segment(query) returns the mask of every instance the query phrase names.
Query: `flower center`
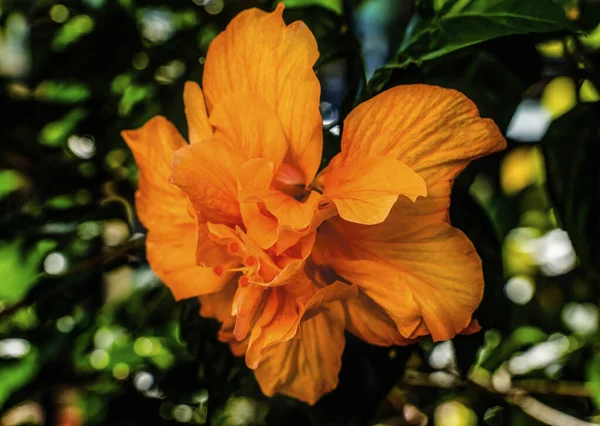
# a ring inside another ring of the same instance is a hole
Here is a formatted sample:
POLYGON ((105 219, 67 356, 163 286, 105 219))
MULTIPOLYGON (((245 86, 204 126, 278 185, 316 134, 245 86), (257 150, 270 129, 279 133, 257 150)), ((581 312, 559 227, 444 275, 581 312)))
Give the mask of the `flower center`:
POLYGON ((287 163, 283 163, 279 168, 272 182, 273 188, 292 197, 298 201, 302 202, 309 196, 310 192, 307 190, 302 172, 293 166, 287 163))

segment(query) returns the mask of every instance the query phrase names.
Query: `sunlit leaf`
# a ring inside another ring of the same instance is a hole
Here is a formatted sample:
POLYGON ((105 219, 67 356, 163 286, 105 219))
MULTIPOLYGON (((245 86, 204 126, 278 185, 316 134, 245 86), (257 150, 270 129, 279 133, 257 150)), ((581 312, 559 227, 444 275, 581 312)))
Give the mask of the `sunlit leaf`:
POLYGON ((40 270, 40 265, 46 254, 56 246, 56 242, 49 240, 41 240, 27 250, 22 240, 15 240, 11 242, 0 242, 0 277, 2 277, 2 285, 0 285, 0 300, 8 302, 14 302, 19 300, 25 296, 27 292, 35 283, 40 270))
POLYGON ((30 352, 21 359, 6 361, 3 360, 0 364, 0 409, 2 407, 11 394, 29 382, 34 376, 39 369, 38 354, 36 350, 30 350, 30 352))
POLYGON ((62 26, 52 41, 52 46, 56 51, 61 51, 67 48, 67 47, 81 38, 85 35, 93 31, 95 24, 93 19, 87 15, 77 15, 72 18, 62 26))
POLYGON ((331 10, 339 14, 343 14, 343 7, 342 0, 281 0, 288 8, 302 7, 313 6, 320 6, 331 10))
POLYGON ((142 101, 152 94, 152 88, 149 86, 144 86, 144 87, 133 85, 129 85, 124 91, 123 96, 119 104, 119 115, 125 116, 129 114, 135 105, 142 101))
POLYGON ((80 102, 89 98, 90 94, 90 91, 87 85, 78 83, 73 83, 57 81, 47 81, 42 83, 36 88, 35 93, 36 98, 43 101, 62 103, 67 103, 67 104, 80 102))
POLYGON ((17 190, 22 187, 26 183, 25 179, 19 172, 12 170, 0 170, 0 200, 10 193, 17 190))
POLYGON ((584 80, 581 86, 579 94, 581 101, 586 102, 596 102, 600 100, 600 95, 597 89, 594 85, 590 80, 584 80))
POLYGON ((577 98, 575 82, 571 78, 564 76, 558 77, 549 82, 544 91, 541 99, 541 103, 551 114, 552 118, 557 118, 564 114, 573 108, 577 102, 577 98))
POLYGON ((71 110, 68 114, 58 121, 51 122, 45 125, 40 133, 39 141, 44 145, 55 147, 60 146, 73 131, 79 121, 86 117, 87 113, 84 109, 78 108, 71 110))
POLYGON ((600 353, 596 353, 589 363, 587 369, 588 388, 591 390, 594 402, 597 407, 600 407, 600 353))

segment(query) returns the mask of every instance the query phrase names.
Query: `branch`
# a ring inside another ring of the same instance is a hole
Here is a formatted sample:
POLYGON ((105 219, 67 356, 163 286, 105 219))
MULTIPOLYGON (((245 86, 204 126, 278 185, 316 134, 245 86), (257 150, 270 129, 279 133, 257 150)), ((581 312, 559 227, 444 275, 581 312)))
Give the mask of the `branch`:
MULTIPOLYGON (((103 254, 94 258, 88 259, 74 265, 63 274, 54 276, 51 276, 44 272, 38 275, 38 279, 46 277, 56 277, 58 278, 76 274, 98 266, 102 266, 136 249, 144 247, 145 243, 145 237, 141 237, 133 239, 122 245, 115 247, 103 254)), ((16 303, 1 310, 0 311, 0 321, 11 316, 21 309, 29 305, 30 301, 26 298, 16 303)))
POLYGON ((568 382, 559 382, 555 383, 542 380, 522 380, 509 385, 508 389, 499 389, 493 385, 490 374, 481 368, 476 367, 465 381, 460 379, 454 372, 441 371, 448 375, 448 380, 433 380, 430 375, 412 370, 407 370, 402 383, 412 386, 443 388, 458 388, 472 386, 491 394, 501 397, 510 404, 518 407, 524 412, 533 418, 550 426, 591 426, 595 424, 581 420, 557 410, 541 402, 530 395, 530 393, 579 397, 591 397, 590 391, 582 383, 568 382))
POLYGON ((532 394, 545 395, 555 395, 588 398, 592 398, 592 394, 588 387, 583 383, 570 381, 561 381, 555 382, 547 380, 525 379, 519 380, 513 382, 516 388, 522 389, 532 394))
POLYGON ((493 385, 487 373, 482 374, 481 369, 476 368, 469 376, 469 381, 477 385, 488 392, 501 395, 507 402, 520 408, 524 412, 535 419, 550 426, 593 426, 594 423, 587 422, 576 418, 553 408, 539 401, 530 395, 525 390, 512 386, 505 392, 497 390, 493 385))

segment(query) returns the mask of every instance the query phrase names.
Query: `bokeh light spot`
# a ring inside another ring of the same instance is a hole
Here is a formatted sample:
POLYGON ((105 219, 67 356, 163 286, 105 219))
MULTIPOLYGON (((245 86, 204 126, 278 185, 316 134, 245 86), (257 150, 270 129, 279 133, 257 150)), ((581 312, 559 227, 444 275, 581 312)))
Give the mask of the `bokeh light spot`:
POLYGON ((212 15, 214 15, 218 14, 223 10, 224 6, 224 1, 222 0, 209 0, 204 6, 206 12, 212 15))
POLYGON ((145 337, 141 337, 135 340, 134 349, 137 354, 141 356, 147 356, 152 355, 154 348, 153 342, 149 338, 145 337))
POLYGON ((431 366, 436 369, 444 369, 449 367, 455 364, 455 354, 453 345, 451 341, 447 341, 436 344, 431 353, 429 357, 429 362, 431 366))
POLYGON ((56 322, 56 326, 58 330, 64 333, 68 333, 69 332, 74 328, 75 322, 74 318, 72 316, 68 315, 58 319, 56 322))
POLYGON ((96 349, 91 353, 89 358, 90 364, 93 368, 98 370, 106 368, 109 364, 110 360, 110 355, 105 350, 101 349, 96 349))
POLYGON ((591 303, 580 303, 570 302, 564 306, 561 317, 563 322, 568 328, 574 332, 586 335, 591 335, 598 332, 600 315, 598 306, 591 303))
POLYGON ((192 408, 190 406, 182 404, 174 406, 172 413, 173 418, 177 421, 183 423, 187 423, 192 420, 193 412, 192 408))
POLYGON ((135 69, 142 70, 146 68, 149 64, 150 59, 147 53, 143 52, 138 52, 133 59, 132 63, 135 69))
POLYGON ((51 275, 57 275, 61 274, 65 272, 68 266, 67 258, 63 254, 59 252, 55 252, 48 254, 45 259, 43 265, 45 272, 51 275))
POLYGON ((129 229, 127 225, 124 221, 116 219, 118 220, 110 220, 104 222, 103 234, 103 238, 106 245, 111 246, 116 246, 125 242, 129 235, 129 229))
POLYGON ((523 305, 529 302, 532 298, 535 292, 535 285, 533 281, 529 277, 525 276, 516 276, 509 279, 505 285, 504 289, 505 293, 510 300, 516 304, 523 305))
POLYGON ((437 426, 475 426, 477 423, 477 416, 473 411, 464 405, 456 401, 449 402, 445 402, 437 406, 434 412, 434 424, 437 426))
POLYGON ((153 386, 154 382, 154 377, 148 372, 143 371, 136 374, 133 380, 134 385, 139 391, 144 392, 149 390, 153 386))
POLYGON ((0 358, 21 358, 28 354, 31 348, 30 343, 26 340, 18 338, 10 338, 8 339, 0 340, 0 358))
POLYGON ((90 159, 94 154, 96 149, 94 140, 92 138, 84 136, 73 135, 68 138, 67 144, 70 150, 78 157, 84 159, 90 159))
POLYGON ((130 370, 129 366, 127 364, 123 363, 117 363, 113 368, 113 375, 116 379, 120 380, 124 380, 125 379, 129 376, 130 370))
POLYGON ((572 270, 575 266, 577 259, 575 252, 568 234, 564 230, 556 229, 547 233, 542 237, 537 240, 535 252, 536 259, 541 268, 542 272, 546 275, 551 276, 555 276, 564 274, 572 270))
POLYGON ((50 10, 50 16, 52 20, 58 23, 62 23, 66 22, 69 17, 69 9, 65 6, 61 4, 55 4, 50 10))

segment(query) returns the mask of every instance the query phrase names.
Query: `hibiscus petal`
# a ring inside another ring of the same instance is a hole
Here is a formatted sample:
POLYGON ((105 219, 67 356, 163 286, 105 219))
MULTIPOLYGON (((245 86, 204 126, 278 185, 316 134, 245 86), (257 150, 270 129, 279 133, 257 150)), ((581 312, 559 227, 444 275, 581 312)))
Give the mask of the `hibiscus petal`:
POLYGON ((360 292, 356 298, 352 298, 345 300, 343 304, 346 315, 346 327, 350 332, 368 343, 380 346, 405 345, 413 343, 401 336, 395 323, 386 312, 364 293, 360 292))
POLYGON ((427 192, 424 180, 414 171, 409 167, 395 158, 380 156, 369 156, 361 158, 354 158, 343 163, 343 157, 337 156, 331 163, 317 178, 317 185, 322 187, 323 194, 329 197, 335 204, 341 217, 350 222, 372 225, 383 222, 401 193, 413 201, 419 196, 425 196, 427 192))
POLYGON ((322 200, 322 195, 314 191, 310 193, 307 199, 301 202, 286 194, 278 191, 271 191, 262 198, 266 207, 278 220, 280 226, 295 230, 301 230, 307 228, 310 224, 313 217, 317 210, 319 202, 322 200))
POLYGON ((239 204, 243 220, 247 230, 248 236, 257 246, 263 249, 267 249, 273 245, 277 240, 278 230, 277 220, 265 215, 261 212, 257 203, 248 202, 239 204))
POLYGON ((216 274, 212 268, 198 266, 194 255, 196 244, 196 227, 194 223, 186 227, 177 227, 167 226, 171 233, 168 237, 162 233, 157 236, 153 230, 149 231, 146 243, 147 259, 153 271, 170 289, 175 299, 180 300, 221 290, 231 277, 231 273, 216 274))
POLYGON ((312 405, 323 395, 337 387, 342 355, 345 344, 343 316, 339 302, 333 302, 329 310, 301 323, 297 337, 274 345, 263 350, 261 362, 254 371, 259 384, 264 394, 268 396, 280 393, 302 400, 312 405))
POLYGON ((196 218, 190 215, 188 208, 189 200, 179 188, 168 182, 172 172, 171 163, 174 151, 187 145, 174 126, 163 117, 155 117, 138 130, 123 131, 122 135, 134 154, 139 170, 139 186, 136 196, 136 208, 141 221, 148 228, 147 245, 147 257, 152 269, 171 290, 177 300, 220 290, 226 283, 230 277, 227 273, 219 277, 210 269, 197 266, 194 254, 196 245, 196 218))
POLYGON ((343 300, 352 299, 358 295, 358 288, 354 285, 349 285, 339 281, 335 281, 335 282, 317 290, 306 303, 304 307, 303 321, 312 318, 317 312, 321 312, 330 302, 343 300))
POLYGON ((142 127, 136 130, 124 130, 121 135, 132 151, 139 169, 138 183, 139 187, 136 196, 136 208, 141 221, 148 228, 155 224, 162 224, 170 219, 174 219, 182 223, 188 223, 192 220, 187 211, 187 197, 176 186, 169 182, 172 171, 173 152, 188 145, 173 124, 160 115, 150 120, 142 127))
POLYGON ((248 237, 262 249, 266 249, 272 246, 277 239, 278 223, 276 219, 271 216, 263 214, 259 207, 259 203, 268 191, 274 174, 273 163, 263 158, 256 158, 247 161, 241 168, 238 180, 238 199, 240 202, 240 209, 248 237))
POLYGON ((246 159, 262 158, 273 163, 273 169, 277 170, 285 157, 287 150, 287 142, 279 118, 269 104, 251 93, 241 91, 232 93, 225 97, 212 109, 209 120, 211 125, 215 128, 215 134, 222 137, 227 146, 241 155, 246 159))
POLYGON ((478 320, 474 318, 469 324, 466 328, 461 331, 460 334, 467 335, 477 333, 481 331, 481 325, 480 325, 478 320))
POLYGON ((239 171, 244 161, 240 155, 226 146, 222 141, 215 137, 207 144, 192 144, 178 150, 175 154, 173 160, 173 172, 172 181, 184 191, 189 198, 195 210, 203 220, 219 223, 240 223, 241 219, 237 197, 237 179, 239 171))
POLYGON ((250 9, 241 13, 230 22, 226 30, 216 37, 209 47, 203 75, 203 87, 210 112, 231 93, 241 91, 247 92, 269 104, 279 117, 289 148, 287 161, 302 172, 306 183, 311 182, 320 164, 322 149, 322 119, 319 111, 320 85, 312 68, 319 54, 316 41, 308 28, 301 21, 286 26, 282 18, 284 5, 280 4, 273 13, 266 13, 257 9, 250 9))
POLYGON ((245 339, 255 319, 255 316, 265 297, 265 288, 257 285, 251 284, 247 286, 239 286, 235 294, 234 300, 231 312, 236 318, 235 327, 233 333, 236 338, 241 341, 241 340, 245 339))
POLYGON ((249 340, 248 349, 246 353, 246 363, 249 368, 254 369, 260 364, 264 349, 280 342, 286 341, 293 338, 300 323, 301 317, 300 308, 295 296, 287 292, 282 288, 273 288, 270 292, 266 305, 255 323, 249 340))
POLYGON ((483 278, 480 260, 472 244, 464 234, 441 219, 427 220, 402 216, 402 209, 395 208, 386 221, 379 225, 368 227, 353 224, 335 218, 322 226, 317 245, 324 251, 327 262, 342 277, 357 285, 393 319, 403 337, 413 338, 422 319, 435 341, 450 339, 469 325, 472 314, 479 304, 483 294, 483 278))
POLYGON ((331 303, 351 298, 356 296, 358 291, 357 287, 337 281, 327 286, 320 288, 304 273, 297 275, 294 281, 283 287, 271 288, 269 298, 254 326, 248 347, 246 358, 247 365, 251 368, 256 368, 261 361, 263 350, 268 347, 291 339, 295 336, 302 321, 306 321, 318 315, 328 312, 331 306, 338 306, 331 303))
POLYGON ((408 210, 418 209, 421 215, 436 214, 446 220, 450 200, 449 196, 453 180, 472 160, 506 148, 506 143, 501 133, 492 120, 480 118, 477 107, 460 92, 429 85, 405 85, 392 88, 361 104, 350 113, 344 122, 344 129, 342 137, 342 155, 345 162, 370 156, 389 156, 400 160, 421 175, 427 184, 428 199, 419 199, 414 205, 404 200, 398 201, 408 210))
POLYGON ((209 124, 204 97, 200 88, 197 83, 189 81, 185 83, 184 92, 184 100, 185 110, 188 126, 189 141, 193 144, 211 138, 213 134, 212 126, 209 124))
MULTIPOLYGON (((299 201, 287 194, 270 187, 273 177, 273 164, 265 159, 257 158, 246 162, 240 172, 238 187, 238 197, 241 203, 263 203, 271 218, 275 220, 279 230, 285 229, 298 231, 307 229, 310 225, 313 218, 323 197, 317 192, 311 191, 306 199, 299 201)), ((254 217, 255 221, 259 219, 271 230, 273 224, 261 218, 254 217)), ((276 240, 270 240, 270 245, 260 244, 264 249, 270 247, 276 240)), ((249 236, 253 231, 258 234, 258 230, 252 230, 246 222, 249 236)))

